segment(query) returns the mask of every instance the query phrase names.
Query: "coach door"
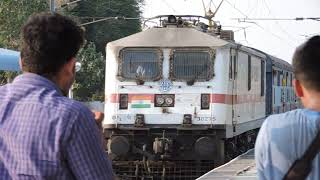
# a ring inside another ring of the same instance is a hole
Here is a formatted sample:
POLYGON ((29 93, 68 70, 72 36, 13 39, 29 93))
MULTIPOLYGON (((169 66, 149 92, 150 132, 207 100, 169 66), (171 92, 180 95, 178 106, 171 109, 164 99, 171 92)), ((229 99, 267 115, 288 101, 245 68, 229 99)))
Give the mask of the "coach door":
POLYGON ((238 54, 237 50, 233 49, 230 49, 230 57, 229 72, 229 76, 230 80, 232 80, 232 118, 232 124, 233 132, 236 132, 236 125, 238 120, 238 116, 237 97, 237 91, 238 81, 237 83, 238 75, 238 60, 237 56, 238 54))

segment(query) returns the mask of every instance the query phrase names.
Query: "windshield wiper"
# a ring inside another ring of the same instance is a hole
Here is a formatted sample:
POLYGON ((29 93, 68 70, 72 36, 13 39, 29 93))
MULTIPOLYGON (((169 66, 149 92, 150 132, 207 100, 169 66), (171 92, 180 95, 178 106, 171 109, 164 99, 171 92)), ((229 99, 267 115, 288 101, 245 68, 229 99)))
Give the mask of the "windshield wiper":
POLYGON ((143 76, 140 75, 136 75, 136 80, 135 78, 137 85, 142 85, 146 82, 143 80, 143 76))
POLYGON ((192 80, 187 81, 187 85, 190 86, 194 85, 194 84, 196 80, 197 79, 199 79, 197 78, 205 72, 207 71, 203 71, 207 68, 207 65, 205 66, 199 71, 195 74, 194 78, 190 79, 192 80))
POLYGON ((136 78, 136 81, 137 85, 143 85, 145 83, 144 78, 143 79, 145 73, 145 69, 141 66, 139 65, 136 71, 136 76, 135 74, 136 78))

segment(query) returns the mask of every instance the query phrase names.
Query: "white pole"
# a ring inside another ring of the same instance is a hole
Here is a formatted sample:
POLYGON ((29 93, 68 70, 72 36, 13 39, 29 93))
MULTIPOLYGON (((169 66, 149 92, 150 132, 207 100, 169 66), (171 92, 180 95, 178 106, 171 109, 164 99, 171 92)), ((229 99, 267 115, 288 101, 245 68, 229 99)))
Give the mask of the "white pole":
POLYGON ((53 14, 54 13, 56 9, 55 4, 55 0, 50 0, 50 10, 53 14))
POLYGON ((72 85, 69 90, 68 97, 71 99, 73 99, 73 85, 72 85))

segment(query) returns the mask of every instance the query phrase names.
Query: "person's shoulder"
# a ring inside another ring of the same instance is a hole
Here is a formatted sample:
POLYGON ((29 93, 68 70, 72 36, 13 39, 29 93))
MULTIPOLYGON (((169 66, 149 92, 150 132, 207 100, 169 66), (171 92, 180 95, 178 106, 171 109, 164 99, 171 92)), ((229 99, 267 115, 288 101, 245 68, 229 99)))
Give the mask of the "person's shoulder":
POLYGON ((77 109, 81 109, 85 107, 82 103, 73 99, 67 98, 69 97, 61 96, 59 99, 61 103, 66 104, 64 105, 71 107, 69 108, 77 109))
POLYGON ((303 116, 303 109, 297 109, 295 110, 289 111, 284 113, 271 115, 265 120, 265 124, 268 124, 270 126, 282 124, 290 124, 295 122, 295 120, 297 120, 303 116))
POLYGON ((72 111, 81 112, 85 113, 90 111, 88 107, 86 106, 81 102, 71 99, 67 97, 62 96, 58 98, 58 101, 59 105, 67 110, 72 111))
POLYGON ((6 83, 8 84, 6 84, 1 85, 0 83, 0 93, 5 94, 3 93, 7 93, 10 87, 12 87, 12 83, 6 83))
POLYGON ((0 97, 2 97, 6 94, 8 87, 9 84, 4 84, 6 85, 0 85, 0 97))
POLYGON ((280 122, 289 122, 287 121, 289 117, 291 122, 292 117, 293 118, 298 118, 302 116, 303 114, 303 109, 296 109, 294 110, 279 114, 274 114, 269 116, 266 120, 267 122, 271 123, 275 121, 284 120, 282 121, 280 122))
POLYGON ((0 103, 4 101, 5 100, 7 101, 13 97, 16 98, 16 92, 17 90, 13 87, 12 83, 6 83, 8 84, 0 85, 0 103))

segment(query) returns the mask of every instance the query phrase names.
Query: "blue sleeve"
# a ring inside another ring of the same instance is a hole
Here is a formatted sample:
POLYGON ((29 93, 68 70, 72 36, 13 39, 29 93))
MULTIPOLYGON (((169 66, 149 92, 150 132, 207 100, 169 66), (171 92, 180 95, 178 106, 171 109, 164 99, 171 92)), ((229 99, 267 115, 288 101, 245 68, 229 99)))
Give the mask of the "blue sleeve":
POLYGON ((67 162, 76 179, 109 180, 113 179, 112 165, 103 147, 100 133, 94 119, 93 115, 90 111, 85 109, 84 111, 80 112, 79 117, 74 121, 69 140, 66 146, 66 156, 67 162))
MULTIPOLYGON (((279 116, 269 116, 265 121, 261 127, 259 132, 257 138, 255 145, 255 158, 257 171, 257 175, 259 180, 281 180, 285 174, 279 169, 283 164, 284 158, 281 153, 279 155, 279 150, 274 144, 277 142, 272 138, 277 138, 276 135, 278 135, 273 132, 278 129, 278 125, 282 118, 279 118, 279 116)), ((286 144, 282 142, 281 146, 286 146, 286 144)))
POLYGON ((266 152, 269 140, 268 142, 268 139, 266 129, 266 121, 267 121, 266 119, 259 131, 255 145, 255 158, 257 171, 258 179, 260 180, 264 180, 268 179, 266 176, 264 167, 267 159, 266 158, 266 152))

